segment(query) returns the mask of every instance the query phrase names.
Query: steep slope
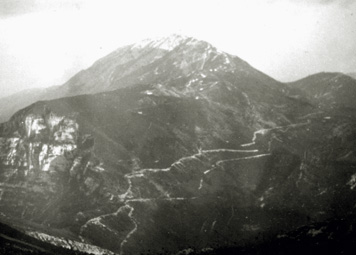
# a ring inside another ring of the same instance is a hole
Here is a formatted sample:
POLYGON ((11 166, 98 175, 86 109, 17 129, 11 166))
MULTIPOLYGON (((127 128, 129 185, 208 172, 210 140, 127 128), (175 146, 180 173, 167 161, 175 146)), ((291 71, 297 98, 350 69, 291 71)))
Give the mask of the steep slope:
POLYGON ((318 73, 297 81, 289 84, 289 87, 299 89, 308 96, 310 100, 321 107, 325 107, 331 109, 336 107, 349 108, 356 109, 356 104, 354 99, 354 95, 356 95, 356 80, 347 75, 339 73, 318 73))

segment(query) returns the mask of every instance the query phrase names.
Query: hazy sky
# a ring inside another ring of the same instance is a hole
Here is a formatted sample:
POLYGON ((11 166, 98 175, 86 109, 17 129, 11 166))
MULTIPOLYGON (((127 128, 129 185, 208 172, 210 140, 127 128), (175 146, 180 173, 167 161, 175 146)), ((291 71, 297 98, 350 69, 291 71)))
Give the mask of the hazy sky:
POLYGON ((121 46, 149 37, 153 37, 175 33, 191 36, 208 41, 222 50, 240 57, 258 69, 280 81, 292 81, 317 72, 325 71, 356 72, 356 1, 352 0, 199 0, 147 0, 143 1, 93 0, 0 0, 0 97, 27 88, 48 86, 62 84, 79 70, 89 67, 94 61, 121 46))

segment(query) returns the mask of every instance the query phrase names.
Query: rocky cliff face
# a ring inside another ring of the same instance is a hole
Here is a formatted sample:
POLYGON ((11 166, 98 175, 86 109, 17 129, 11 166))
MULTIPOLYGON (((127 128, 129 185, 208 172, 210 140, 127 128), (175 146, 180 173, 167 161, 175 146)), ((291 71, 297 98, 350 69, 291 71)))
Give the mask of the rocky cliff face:
POLYGON ((96 191, 100 185, 89 176, 102 170, 98 162, 95 162, 92 152, 93 138, 86 136, 79 136, 77 122, 71 117, 58 116, 44 108, 43 114, 32 113, 24 115, 20 113, 10 122, 2 126, 1 151, 1 179, 2 193, 1 200, 9 203, 1 203, 1 208, 4 213, 17 217, 52 224, 62 222, 68 212, 58 211, 58 207, 67 199, 71 198, 70 194, 74 193, 73 188, 79 192, 76 196, 81 193, 89 195, 96 191), (74 185, 81 179, 80 186, 74 185))
POLYGON ((97 62, 89 69, 77 75, 63 87, 75 94, 85 90, 92 93, 102 90, 120 88, 114 91, 38 102, 19 111, 6 123, 0 124, 0 209, 6 219, 36 238, 59 245, 81 247, 89 244, 98 246, 119 254, 213 252, 223 247, 243 247, 263 242, 310 224, 353 215, 355 202, 355 131, 356 117, 353 111, 341 111, 339 107, 319 107, 320 102, 307 96, 298 88, 289 88, 260 73, 238 58, 218 51, 207 43, 180 37, 146 42, 125 47, 97 62))

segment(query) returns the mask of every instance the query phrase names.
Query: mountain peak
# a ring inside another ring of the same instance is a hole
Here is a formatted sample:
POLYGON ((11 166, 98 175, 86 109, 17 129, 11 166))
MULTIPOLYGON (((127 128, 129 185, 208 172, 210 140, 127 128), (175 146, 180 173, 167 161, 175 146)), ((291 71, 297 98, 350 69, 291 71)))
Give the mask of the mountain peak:
POLYGON ((134 44, 133 47, 138 48, 150 47, 154 48, 158 48, 169 51, 172 50, 183 42, 194 39, 190 37, 185 36, 176 34, 172 34, 168 36, 164 36, 153 38, 148 38, 134 44))
MULTIPOLYGON (((142 40, 141 42, 120 47, 106 56, 98 60, 89 68, 78 73, 67 82, 62 85, 42 93, 36 93, 35 101, 43 98, 50 99, 85 94, 92 94, 140 84, 151 84, 162 85, 164 89, 169 88, 174 88, 182 93, 195 93, 205 88, 215 89, 220 84, 235 84, 238 79, 257 80, 251 83, 250 89, 258 84, 262 81, 267 84, 276 84, 276 81, 258 71, 241 59, 236 56, 231 55, 220 50, 206 41, 187 36, 176 34, 170 34, 172 35, 142 40)), ((29 97, 28 104, 32 103, 33 97, 29 97)), ((15 107, 9 106, 9 112, 13 111, 15 107)), ((176 94, 178 92, 170 90, 170 93, 176 94)), ((244 85, 247 82, 242 82, 240 86, 244 85)))
POLYGON ((92 67, 77 75, 63 85, 64 96, 69 94, 74 95, 89 93, 95 93, 125 87, 136 84, 161 84, 165 87, 176 87, 184 88, 183 90, 190 90, 194 87, 197 89, 203 85, 208 87, 218 81, 223 77, 229 76, 230 82, 233 84, 235 80, 244 77, 249 77, 252 79, 263 80, 270 84, 275 84, 274 80, 259 72, 252 67, 242 59, 219 50, 208 42, 191 37, 173 34, 172 35, 143 40, 137 43, 122 47, 94 63, 92 67), (197 86, 191 86, 195 83, 197 86))

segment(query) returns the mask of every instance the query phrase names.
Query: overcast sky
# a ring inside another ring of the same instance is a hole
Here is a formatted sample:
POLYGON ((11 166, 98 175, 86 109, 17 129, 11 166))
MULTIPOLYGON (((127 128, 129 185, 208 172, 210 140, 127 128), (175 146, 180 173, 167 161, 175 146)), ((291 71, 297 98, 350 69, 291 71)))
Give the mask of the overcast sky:
POLYGON ((314 73, 323 71, 356 72, 356 1, 350 0, 204 0, 147 0, 143 1, 93 0, 0 0, 0 97, 24 89, 34 87, 43 87, 62 84, 77 72, 90 66, 94 61, 121 46, 149 37, 153 37, 177 33, 208 41, 221 50, 240 57, 256 68, 281 81, 292 81, 314 73))

